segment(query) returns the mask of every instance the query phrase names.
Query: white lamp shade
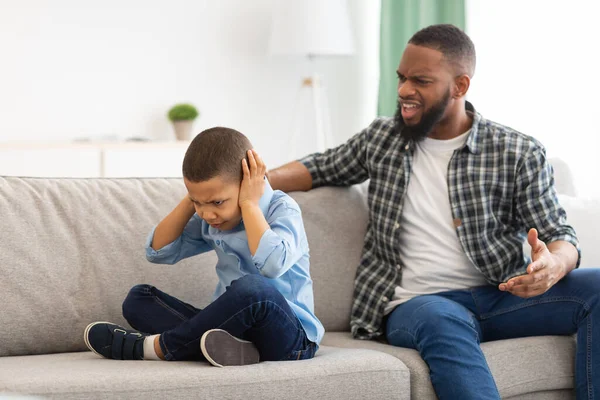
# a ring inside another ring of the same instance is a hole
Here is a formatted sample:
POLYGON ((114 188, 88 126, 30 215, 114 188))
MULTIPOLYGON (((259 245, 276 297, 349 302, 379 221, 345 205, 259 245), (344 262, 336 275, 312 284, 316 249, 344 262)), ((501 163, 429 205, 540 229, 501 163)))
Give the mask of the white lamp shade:
POLYGON ((320 56, 327 55, 351 55, 354 51, 353 41, 347 4, 346 0, 275 0, 275 11, 273 17, 269 48, 269 54, 280 55, 320 56))

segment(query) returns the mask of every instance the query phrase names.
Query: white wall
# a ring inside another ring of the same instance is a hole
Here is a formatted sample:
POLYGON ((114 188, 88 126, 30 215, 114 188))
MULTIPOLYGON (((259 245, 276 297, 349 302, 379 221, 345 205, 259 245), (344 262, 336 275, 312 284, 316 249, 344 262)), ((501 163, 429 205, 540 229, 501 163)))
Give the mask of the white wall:
POLYGON ((543 0, 468 0, 467 30, 475 44, 477 52, 477 69, 468 97, 485 116, 535 137, 545 144, 549 155, 563 158, 572 166, 579 195, 600 195, 598 146, 600 133, 600 81, 598 75, 600 68, 598 55, 600 32, 598 21, 600 2, 591 0, 552 1, 543 0))
MULTIPOLYGON (((310 115, 309 103, 304 110, 295 106, 305 95, 298 91, 302 77, 312 72, 308 61, 288 58, 274 58, 267 55, 271 13, 275 2, 291 0, 108 0, 97 2, 74 0, 0 0, 0 142, 23 141, 59 141, 85 137, 97 138, 111 136, 120 139, 139 136, 160 140, 172 140, 171 128, 164 114, 173 103, 184 101, 194 103, 202 113, 195 126, 196 131, 217 125, 229 126, 246 133, 271 167, 287 161, 286 147, 289 143, 290 120, 301 120, 310 115)), ((318 61, 315 68, 323 73, 328 89, 333 131, 336 143, 342 142, 369 123, 376 113, 378 70, 379 1, 372 0, 349 0, 357 54, 351 57, 318 61)))

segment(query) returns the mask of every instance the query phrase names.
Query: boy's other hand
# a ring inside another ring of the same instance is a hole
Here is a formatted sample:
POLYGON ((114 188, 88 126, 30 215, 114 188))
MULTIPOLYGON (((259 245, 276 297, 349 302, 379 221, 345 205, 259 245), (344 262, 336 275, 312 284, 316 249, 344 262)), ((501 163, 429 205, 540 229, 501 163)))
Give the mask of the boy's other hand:
POLYGON ((258 205, 261 197, 264 191, 265 182, 264 179, 266 171, 266 166, 258 154, 255 150, 249 150, 247 154, 248 162, 244 158, 242 162, 243 178, 241 184, 238 203, 241 208, 248 205, 258 205))

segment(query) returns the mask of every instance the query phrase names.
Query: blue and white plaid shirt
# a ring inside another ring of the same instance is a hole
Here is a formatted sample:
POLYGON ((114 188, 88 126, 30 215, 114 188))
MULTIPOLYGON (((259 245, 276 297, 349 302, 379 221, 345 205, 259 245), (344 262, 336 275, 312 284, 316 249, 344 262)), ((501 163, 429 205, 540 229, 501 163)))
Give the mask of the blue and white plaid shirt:
MULTIPOLYGON (((494 122, 485 119, 467 102, 467 110, 473 114, 473 123, 465 145, 454 152, 449 164, 447 177, 450 203, 457 235, 466 254, 491 285, 496 285, 524 272, 530 260, 523 250, 523 243, 529 228, 537 228, 540 240, 546 243, 561 240, 571 243, 579 249, 575 231, 567 224, 565 210, 559 205, 554 185, 553 171, 546 158, 545 149, 537 140, 494 122)), ((311 173, 314 187, 325 186, 348 186, 370 180, 368 188, 369 221, 360 264, 357 269, 350 327, 355 338, 368 339, 382 335, 381 324, 385 304, 392 298, 395 287, 399 285, 402 267, 399 256, 399 228, 404 198, 411 173, 414 145, 394 132, 393 118, 378 118, 368 127, 338 147, 300 159, 311 173)))

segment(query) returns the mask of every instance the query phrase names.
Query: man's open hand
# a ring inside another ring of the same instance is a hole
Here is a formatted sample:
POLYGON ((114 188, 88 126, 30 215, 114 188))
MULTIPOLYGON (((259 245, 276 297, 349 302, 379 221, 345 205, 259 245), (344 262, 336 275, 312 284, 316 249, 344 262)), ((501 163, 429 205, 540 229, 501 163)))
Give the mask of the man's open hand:
POLYGON ((531 255, 532 261, 527 268, 527 274, 509 279, 506 283, 501 283, 498 290, 507 291, 517 296, 524 298, 534 297, 544 293, 566 275, 566 267, 559 257, 551 253, 545 243, 538 239, 538 234, 536 229, 531 229, 528 233, 528 242, 531 247, 531 255))

